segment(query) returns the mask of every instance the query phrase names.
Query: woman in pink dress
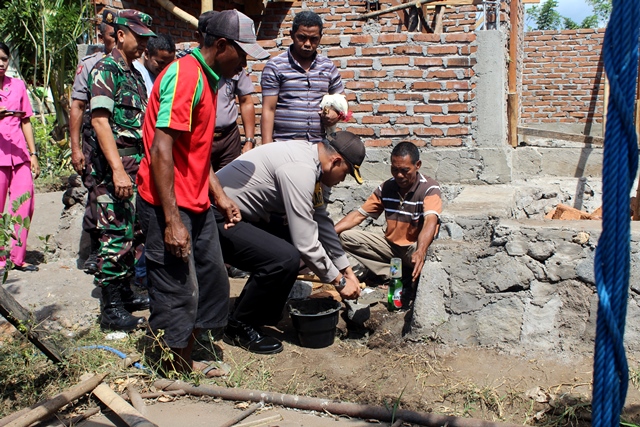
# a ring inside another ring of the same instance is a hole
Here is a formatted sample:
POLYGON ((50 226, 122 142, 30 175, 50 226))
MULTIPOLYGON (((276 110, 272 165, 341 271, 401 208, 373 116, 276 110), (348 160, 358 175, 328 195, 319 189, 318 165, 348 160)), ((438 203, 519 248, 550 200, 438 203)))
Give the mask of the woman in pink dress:
MULTIPOLYGON (((23 218, 32 217, 34 209, 34 187, 33 178, 38 176, 40 172, 32 127, 30 120, 33 113, 27 93, 25 84, 22 80, 6 76, 10 55, 9 47, 0 41, 0 211, 4 212, 7 201, 7 192, 9 196, 9 209, 12 209, 13 201, 27 192, 30 196, 12 215, 19 215, 23 218)), ((16 232, 20 231, 19 242, 11 241, 10 259, 15 269, 23 271, 37 271, 38 267, 31 264, 25 263, 26 247, 28 229, 16 227, 16 232)), ((6 260, 3 256, 0 260, 0 268, 5 268, 6 260)))

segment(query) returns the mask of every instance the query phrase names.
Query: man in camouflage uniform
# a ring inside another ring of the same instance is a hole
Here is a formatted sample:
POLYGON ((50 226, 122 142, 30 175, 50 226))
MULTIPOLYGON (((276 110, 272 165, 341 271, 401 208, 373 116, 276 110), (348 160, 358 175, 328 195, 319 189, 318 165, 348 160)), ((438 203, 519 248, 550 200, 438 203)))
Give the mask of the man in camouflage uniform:
POLYGON ((106 13, 106 22, 112 24, 116 31, 116 46, 109 55, 95 65, 89 76, 91 121, 98 140, 96 154, 92 160, 92 174, 96 182, 97 222, 100 244, 97 257, 98 267, 94 281, 102 290, 101 319, 100 324, 103 329, 130 331, 144 324, 144 318, 133 316, 125 309, 123 300, 131 297, 130 283, 134 273, 136 237, 142 238, 137 225, 135 209, 135 180, 142 154, 142 124, 147 102, 147 96, 144 81, 140 73, 131 64, 140 56, 146 47, 147 37, 156 35, 150 30, 151 17, 138 11, 129 9, 120 11, 118 15, 106 13))
POLYGON ((89 73, 100 60, 110 53, 115 46, 115 33, 113 27, 105 21, 108 14, 117 15, 116 11, 104 9, 102 22, 99 26, 99 38, 104 44, 104 51, 98 51, 82 58, 78 65, 71 95, 72 101, 70 109, 70 143, 72 164, 75 171, 83 177, 84 184, 88 191, 88 197, 82 229, 90 235, 91 245, 90 253, 83 266, 84 270, 89 274, 95 274, 97 270, 97 251, 99 247, 99 242, 96 227, 96 205, 94 189, 95 185, 91 170, 91 159, 97 143, 91 124, 91 116, 88 106, 90 95, 88 84, 89 73))

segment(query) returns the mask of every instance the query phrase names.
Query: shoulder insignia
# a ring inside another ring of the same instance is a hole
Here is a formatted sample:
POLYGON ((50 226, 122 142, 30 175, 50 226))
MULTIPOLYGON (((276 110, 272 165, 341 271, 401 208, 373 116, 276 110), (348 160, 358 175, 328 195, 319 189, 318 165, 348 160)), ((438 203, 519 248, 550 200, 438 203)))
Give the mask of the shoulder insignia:
POLYGON ((80 74, 81 73, 84 66, 84 64, 82 63, 80 63, 77 68, 76 73, 76 74, 80 74))
POLYGON ((313 199, 313 207, 316 208, 320 207, 324 204, 323 195, 323 190, 320 182, 316 182, 313 199))

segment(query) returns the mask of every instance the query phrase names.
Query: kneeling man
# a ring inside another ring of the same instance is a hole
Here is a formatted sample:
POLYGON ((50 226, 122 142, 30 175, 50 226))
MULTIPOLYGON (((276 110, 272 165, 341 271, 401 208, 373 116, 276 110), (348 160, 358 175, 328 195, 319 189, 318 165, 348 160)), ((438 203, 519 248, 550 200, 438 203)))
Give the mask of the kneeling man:
POLYGON ((442 211, 441 194, 439 184, 431 178, 426 177, 419 172, 421 165, 418 148, 410 142, 404 141, 395 146, 391 154, 391 173, 393 177, 379 186, 360 208, 351 212, 336 224, 335 229, 339 235, 344 249, 382 281, 386 282, 390 280, 390 259, 394 257, 402 258, 403 263, 403 276, 406 292, 414 289, 422 271, 427 251, 435 236, 439 227, 439 216, 442 211), (352 229, 368 217, 377 219, 384 211, 387 229, 384 236, 365 231, 352 229), (409 277, 412 287, 407 283, 409 277))
POLYGON ((344 299, 357 298, 360 292, 359 283, 352 270, 324 205, 322 185, 331 187, 343 181, 348 173, 361 183, 359 168, 365 157, 365 148, 360 138, 350 132, 340 131, 318 143, 301 140, 284 141, 261 146, 244 154, 216 173, 224 192, 238 205, 243 219, 232 228, 224 228, 224 217, 216 213, 224 261, 251 274, 230 315, 224 338, 226 342, 259 354, 271 354, 280 352, 284 346, 276 338, 262 335, 257 328, 263 325, 276 325, 279 321, 288 296, 300 269, 300 259, 324 282, 333 284, 344 299))

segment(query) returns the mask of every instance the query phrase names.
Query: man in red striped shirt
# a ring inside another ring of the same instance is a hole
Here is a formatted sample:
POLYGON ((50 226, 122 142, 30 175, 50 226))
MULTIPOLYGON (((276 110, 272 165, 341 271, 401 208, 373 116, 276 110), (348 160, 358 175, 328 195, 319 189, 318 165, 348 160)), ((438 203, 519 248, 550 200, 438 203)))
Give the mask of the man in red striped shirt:
POLYGON ((229 284, 221 252, 216 224, 210 204, 210 195, 216 207, 226 218, 226 227, 231 227, 241 219, 239 208, 224 192, 211 168, 210 156, 215 127, 216 93, 220 77, 231 78, 245 67, 247 54, 261 60, 269 55, 256 42, 253 21, 235 10, 211 13, 207 16, 204 43, 190 54, 174 62, 159 75, 150 97, 143 129, 145 154, 138 173, 138 192, 137 207, 141 225, 146 237, 146 250, 150 305, 149 325, 154 332, 163 331, 162 339, 174 354, 174 360, 165 370, 183 372, 199 371, 208 376, 219 374, 214 366, 192 360, 191 354, 196 335, 200 329, 216 329, 224 327, 228 320, 229 284))

